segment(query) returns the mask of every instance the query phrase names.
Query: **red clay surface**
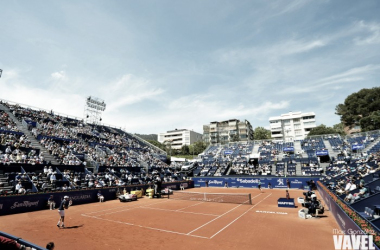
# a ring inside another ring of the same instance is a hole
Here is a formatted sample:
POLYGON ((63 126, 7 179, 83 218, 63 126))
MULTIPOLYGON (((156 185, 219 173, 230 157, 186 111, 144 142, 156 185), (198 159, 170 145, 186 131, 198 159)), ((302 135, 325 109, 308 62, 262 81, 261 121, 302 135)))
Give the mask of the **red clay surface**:
MULTIPOLYGON (((274 189, 261 191, 253 189, 197 188, 185 190, 189 192, 228 193, 252 193, 253 205, 226 204, 206 202, 166 199, 154 199, 142 198, 135 202, 122 203, 117 200, 75 206, 75 204, 66 211, 65 223, 66 229, 58 229, 56 225, 59 218, 57 210, 46 210, 35 212, 3 216, 0 217, 0 230, 20 237, 41 246, 45 246, 47 242, 51 241, 55 242, 56 250, 69 249, 93 249, 177 249, 215 249, 219 250, 234 249, 334 249, 333 236, 333 229, 339 228, 331 214, 327 210, 321 219, 309 219, 305 220, 298 217, 298 211, 302 206, 296 202, 299 208, 277 208, 277 199, 285 196, 285 191, 274 189), (282 212, 287 214, 271 213, 263 213, 259 211, 274 212, 282 212)), ((291 197, 302 197, 302 190, 289 190, 291 197)))

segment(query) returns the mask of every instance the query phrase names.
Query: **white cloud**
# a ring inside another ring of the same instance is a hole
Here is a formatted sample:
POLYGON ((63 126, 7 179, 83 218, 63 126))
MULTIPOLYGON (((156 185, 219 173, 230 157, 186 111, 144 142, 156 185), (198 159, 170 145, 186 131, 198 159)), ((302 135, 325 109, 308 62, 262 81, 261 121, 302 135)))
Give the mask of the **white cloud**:
POLYGON ((223 63, 233 64, 249 62, 261 62, 276 61, 285 56, 290 56, 295 54, 304 53, 323 47, 328 45, 328 39, 307 40, 309 41, 292 39, 285 41, 281 41, 272 45, 261 47, 252 47, 240 49, 221 50, 216 53, 219 61, 223 63))
POLYGON ((159 87, 153 87, 154 83, 150 82, 149 80, 137 77, 131 74, 125 74, 121 78, 107 84, 103 88, 102 86, 100 92, 102 95, 102 99, 105 99, 107 106, 107 110, 111 111, 115 111, 119 109, 128 105, 144 101, 145 100, 151 100, 155 98, 164 93, 163 89, 159 87))
POLYGON ((72 116, 83 117, 82 108, 77 107, 84 107, 84 97, 79 94, 72 93, 58 92, 49 88, 43 88, 37 87, 29 82, 30 79, 25 80, 22 76, 26 72, 19 72, 16 70, 7 70, 7 77, 0 80, 0 90, 1 88, 0 98, 13 102, 15 102, 29 106, 32 106, 48 110, 51 110, 72 116))
POLYGON ((367 45, 380 43, 380 24, 372 22, 373 23, 368 23, 362 20, 363 21, 358 22, 356 25, 357 30, 360 31, 367 33, 367 36, 361 37, 356 37, 354 38, 354 42, 358 45, 367 45))
POLYGON ((313 50, 317 48, 326 46, 327 44, 327 42, 322 40, 317 40, 313 41, 309 41, 305 42, 299 41, 291 41, 287 43, 285 43, 282 47, 281 45, 283 52, 284 50, 284 54, 289 55, 299 53, 307 52, 311 50, 313 50))
POLYGON ((374 65, 370 64, 372 65, 368 65, 360 67, 356 67, 345 71, 341 73, 335 74, 303 85, 296 88, 289 89, 284 91, 283 93, 292 94, 305 93, 312 92, 316 91, 321 88, 325 88, 331 86, 332 89, 339 89, 343 88, 337 84, 342 84, 354 82, 359 82, 365 80, 368 74, 375 72, 380 69, 380 65, 374 65))
POLYGON ((66 79, 66 75, 64 71, 58 71, 60 72, 55 72, 51 74, 52 79, 55 80, 62 80, 66 79))
MULTIPOLYGON (((285 1, 285 4, 281 4, 280 7, 283 9, 277 14, 279 15, 287 13, 293 12, 301 8, 311 2, 308 0, 295 0, 293 1, 285 1)), ((283 1, 280 3, 284 3, 283 1)))

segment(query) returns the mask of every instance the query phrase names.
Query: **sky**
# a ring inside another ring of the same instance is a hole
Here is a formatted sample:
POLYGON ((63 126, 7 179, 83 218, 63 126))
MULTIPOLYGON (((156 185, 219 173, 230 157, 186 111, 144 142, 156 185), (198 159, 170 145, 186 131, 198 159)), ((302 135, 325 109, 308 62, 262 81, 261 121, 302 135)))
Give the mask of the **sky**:
POLYGON ((278 116, 290 111, 315 112, 317 124, 331 126, 340 122, 339 116, 335 115, 335 106, 344 101, 347 96, 364 88, 378 87, 380 74, 380 1, 337 0, 333 1, 283 0, 266 1, 242 0, 142 1, 116 0, 110 1, 86 0, 24 1, 16 0, 1 2, 0 22, 0 67, 3 71, 0 81, 0 99, 28 105, 83 118, 86 97, 93 96, 104 100, 107 106, 101 118, 104 123, 123 128, 128 132, 146 134, 163 132, 174 129, 191 129, 202 134, 204 125, 214 121, 233 119, 249 120, 253 127, 269 127, 269 117, 278 116))

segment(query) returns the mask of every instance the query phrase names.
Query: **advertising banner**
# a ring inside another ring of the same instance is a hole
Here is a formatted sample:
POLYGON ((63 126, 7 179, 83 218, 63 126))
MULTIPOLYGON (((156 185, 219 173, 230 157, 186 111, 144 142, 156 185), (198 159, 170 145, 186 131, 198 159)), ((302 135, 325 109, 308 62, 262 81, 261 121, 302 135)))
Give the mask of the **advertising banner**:
POLYGON ((278 207, 286 207, 295 208, 295 205, 294 198, 287 199, 285 198, 279 198, 278 201, 278 207))
POLYGON ((356 145, 352 145, 352 150, 357 150, 364 149, 364 145, 362 144, 358 144, 356 145))
MULTIPOLYGON (((149 189, 149 185, 134 185, 136 186, 114 187, 100 189, 83 190, 79 190, 63 192, 46 193, 11 196, 4 196, 0 197, 0 216, 3 215, 21 213, 47 209, 49 208, 47 202, 51 194, 52 195, 57 208, 61 202, 64 196, 68 195, 73 202, 73 205, 85 204, 87 203, 98 202, 97 193, 100 190, 106 201, 109 200, 115 200, 117 197, 117 193, 121 193, 124 188, 129 192, 133 190, 149 189)), ((181 181, 181 182, 163 183, 161 188, 169 188, 173 190, 180 190, 180 185, 182 182, 183 188, 190 188, 194 187, 192 181, 181 181)))
POLYGON ((328 150, 317 150, 316 152, 316 156, 325 156, 329 155, 329 154, 328 150))
POLYGON ((294 188, 303 189, 308 186, 307 182, 311 180, 315 182, 320 178, 302 177, 291 177, 287 178, 283 177, 194 177, 193 179, 195 187, 206 187, 206 181, 208 181, 208 187, 223 187, 225 186, 239 188, 258 188, 259 182, 262 188, 268 188, 269 185, 272 188, 287 188, 287 180, 289 180, 290 188, 294 188))
POLYGON ((284 147, 283 150, 285 152, 294 152, 294 147, 284 147))

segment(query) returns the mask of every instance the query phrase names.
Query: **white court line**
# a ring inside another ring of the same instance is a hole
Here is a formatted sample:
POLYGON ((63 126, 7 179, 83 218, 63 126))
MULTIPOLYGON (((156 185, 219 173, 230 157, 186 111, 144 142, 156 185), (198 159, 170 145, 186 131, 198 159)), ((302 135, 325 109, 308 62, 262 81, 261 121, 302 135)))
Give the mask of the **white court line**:
POLYGON ((204 224, 188 233, 187 235, 189 235, 193 232, 194 232, 203 227, 216 220, 220 218, 226 214, 230 212, 243 205, 244 204, 241 204, 233 208, 221 215, 220 215, 214 219, 204 224))
POLYGON ((204 202, 200 202, 195 204, 179 209, 174 211, 180 211, 187 208, 195 206, 201 204, 205 203, 204 202))
POLYGON ((257 205, 263 201, 271 195, 273 194, 271 192, 269 195, 264 198, 254 205, 249 209, 241 215, 227 225, 219 231, 210 237, 209 239, 211 239, 215 236, 221 232, 236 221, 244 215, 251 210, 257 205))
MULTIPOLYGON (((223 214, 208 222, 204 224, 190 232, 187 234, 189 235, 193 232, 194 232, 203 227, 216 220, 220 218, 230 212, 243 205, 245 204, 241 204, 231 209, 223 214)), ((261 195, 263 193, 261 193, 259 194, 252 198, 255 198, 261 195)))
POLYGON ((122 210, 115 211, 110 213, 107 213, 99 215, 99 216, 104 215, 112 214, 121 212, 131 210, 137 208, 139 208, 143 206, 149 206, 166 202, 170 201, 169 199, 164 201, 148 204, 147 203, 149 202, 145 202, 144 204, 139 203, 134 206, 133 205, 128 207, 126 208, 128 209, 123 209, 124 207, 120 207, 109 209, 97 211, 96 212, 86 213, 86 215, 96 213, 98 213, 111 210, 119 209, 123 208, 122 209, 122 210), (143 205, 146 204, 148 205, 143 205))
POLYGON ((182 235, 189 236, 206 239, 210 239, 207 237, 206 237, 195 235, 186 235, 188 234, 173 231, 156 228, 143 226, 142 225, 138 225, 130 223, 120 221, 112 220, 101 218, 94 216, 90 216, 86 215, 84 216, 88 217, 101 220, 117 223, 122 224, 139 227, 142 228, 154 230, 163 232, 177 234, 182 235))
POLYGON ((151 209, 156 210, 168 211, 173 212, 182 213, 195 214, 199 215, 214 216, 218 216, 220 215, 210 214, 201 213, 191 212, 181 211, 175 210, 165 209, 150 207, 146 207, 142 206, 141 208, 151 209))
MULTIPOLYGON (((103 212, 107 211, 114 210, 122 208, 125 208, 125 206, 117 206, 119 207, 115 207, 108 209, 100 210, 92 212, 86 213, 87 214, 91 214, 103 212)), ((140 205, 141 205, 141 203, 137 204, 140 205)), ((144 203, 146 203, 145 201, 144 203)), ((137 205, 136 203, 135 205, 137 205)))
MULTIPOLYGON (((182 233, 173 231, 156 228, 151 227, 147 227, 126 222, 119 221, 102 218, 95 216, 93 216, 87 215, 91 213, 87 213, 87 214, 81 214, 82 216, 95 219, 107 221, 116 223, 128 225, 132 226, 136 226, 142 228, 154 230, 164 232, 194 237, 206 239, 210 239, 212 238, 197 235, 186 233, 182 233)), ((153 209, 158 209, 156 208, 150 208, 146 206, 141 206, 139 207, 153 209)), ((251 198, 253 199, 261 195, 263 193, 261 193, 251 198)), ((113 210, 111 209, 106 209, 108 210, 96 211, 99 212, 113 210)), ((157 203, 150 204, 152 205, 162 203, 164 202, 157 202, 157 203)), ((240 205, 229 211, 231 211, 240 206, 244 204, 240 204, 240 205)), ((136 206, 132 208, 137 208, 140 206, 136 206)), ((193 232, 199 229, 198 227, 198 229, 191 231, 193 232)), ((216 218, 216 219, 222 216, 224 215, 222 215, 216 218)), ((256 204, 256 205, 260 203, 261 201, 260 202, 256 204)), ((91 212, 93 213, 97 213, 95 212, 91 212)), ((202 227, 206 225, 206 224, 202 226, 202 227)), ((223 229, 221 231, 225 229, 223 227, 223 229)), ((253 208, 252 206, 251 210, 253 208)), ((209 224, 211 222, 210 220, 209 224)), ((264 198, 265 199, 268 197, 264 198)), ((212 236, 213 237, 216 235, 212 236)))
POLYGON ((142 206, 137 206, 127 209, 120 210, 113 212, 102 214, 105 215, 113 214, 121 212, 135 209, 145 207, 151 206, 157 204, 168 202, 170 200, 165 200, 167 201, 158 202, 146 205, 139 204, 142 206))

